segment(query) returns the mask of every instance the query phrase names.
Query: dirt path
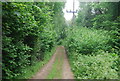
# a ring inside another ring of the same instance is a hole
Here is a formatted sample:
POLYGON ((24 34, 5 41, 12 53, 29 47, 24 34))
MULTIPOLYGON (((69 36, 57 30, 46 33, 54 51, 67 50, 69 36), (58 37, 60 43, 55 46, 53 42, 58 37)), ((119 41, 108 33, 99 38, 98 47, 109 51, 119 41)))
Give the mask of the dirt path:
MULTIPOLYGON (((68 59, 66 54, 66 52, 64 52, 64 63, 63 63, 63 79, 74 79, 72 71, 71 71, 70 65, 69 65, 68 59)), ((65 51, 65 50, 64 50, 65 51)))
POLYGON ((74 79, 73 74, 71 71, 67 56, 65 52, 65 48, 63 46, 59 46, 59 48, 58 46, 55 53, 47 64, 42 67, 44 68, 40 69, 40 70, 36 75, 31 78, 34 79, 74 79))

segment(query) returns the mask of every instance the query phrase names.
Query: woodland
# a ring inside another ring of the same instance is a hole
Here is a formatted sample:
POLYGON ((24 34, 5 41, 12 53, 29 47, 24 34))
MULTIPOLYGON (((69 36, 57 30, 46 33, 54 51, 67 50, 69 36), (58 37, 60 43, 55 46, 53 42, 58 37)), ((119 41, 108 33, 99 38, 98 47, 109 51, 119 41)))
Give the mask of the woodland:
POLYGON ((80 4, 78 14, 75 18, 75 19, 74 23, 69 23, 69 25, 65 22, 67 22, 64 17, 63 9, 66 3, 62 2, 2 2, 2 78, 5 79, 28 79, 32 76, 45 64, 46 64, 51 57, 54 52, 56 46, 57 46, 61 45, 65 47, 70 64, 72 72, 74 73, 74 77, 77 79, 119 79, 120 71, 120 58, 119 60, 120 52, 120 2, 79 2, 80 4))

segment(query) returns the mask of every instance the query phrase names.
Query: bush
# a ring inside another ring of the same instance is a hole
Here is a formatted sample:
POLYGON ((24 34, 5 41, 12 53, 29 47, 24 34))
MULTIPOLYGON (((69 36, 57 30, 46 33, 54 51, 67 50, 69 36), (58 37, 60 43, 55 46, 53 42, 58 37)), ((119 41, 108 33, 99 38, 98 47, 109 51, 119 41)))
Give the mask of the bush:
POLYGON ((118 58, 118 55, 114 53, 109 53, 102 51, 100 51, 96 53, 98 55, 84 55, 76 53, 71 53, 70 58, 71 63, 72 67, 72 69, 76 78, 79 79, 118 79, 118 66, 117 68, 118 60, 117 62, 118 58))
MULTIPOLYGON (((54 30, 53 16, 54 16, 53 10, 52 6, 48 4, 43 2, 43 3, 26 3, 17 2, 19 3, 11 2, 5 2, 2 4, 3 10, 2 17, 3 21, 2 23, 3 27, 2 28, 3 32, 2 33, 3 37, 2 41, 3 41, 2 51, 3 55, 3 69, 2 67, 3 73, 3 79, 10 79, 14 78, 18 76, 22 73, 24 73, 22 69, 24 69, 28 66, 34 65, 37 61, 39 61, 44 60, 45 52, 50 51, 54 45, 56 34, 56 33, 54 30)), ((55 3, 51 3, 49 4, 53 4, 55 3)))
POLYGON ((12 78, 18 76, 22 73, 25 73, 20 69, 24 69, 27 65, 30 65, 30 61, 29 58, 31 57, 30 52, 32 51, 32 47, 31 49, 30 47, 26 45, 21 42, 19 42, 15 44, 14 45, 11 41, 11 38, 5 37, 3 39, 4 48, 3 46, 4 49, 1 51, 4 53, 2 63, 3 61, 2 67, 3 65, 2 71, 3 69, 3 78, 12 78))
POLYGON ((101 30, 91 29, 80 27, 81 28, 74 27, 74 29, 70 30, 72 29, 68 29, 68 31, 67 35, 68 35, 66 39, 64 45, 65 43, 65 45, 68 49, 70 51, 74 51, 78 53, 86 54, 90 54, 97 51, 101 49, 107 51, 111 49, 111 46, 109 45, 108 44, 110 40, 111 36, 110 38, 110 35, 108 35, 107 31, 101 30))
POLYGON ((98 30, 91 28, 92 29, 88 28, 78 27, 73 27, 75 28, 71 28, 67 29, 67 37, 63 42, 66 47, 68 51, 68 54, 72 68, 72 69, 74 73, 75 78, 80 79, 118 79, 118 54, 113 52, 112 50, 113 50, 111 43, 110 45, 112 38, 112 34, 108 31, 98 29, 100 30, 98 30))

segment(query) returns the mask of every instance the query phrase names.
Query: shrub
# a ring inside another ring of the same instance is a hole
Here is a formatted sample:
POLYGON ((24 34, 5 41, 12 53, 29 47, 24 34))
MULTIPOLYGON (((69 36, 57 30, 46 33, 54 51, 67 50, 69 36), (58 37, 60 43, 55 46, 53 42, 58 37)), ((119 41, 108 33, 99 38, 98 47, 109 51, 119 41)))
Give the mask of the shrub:
MULTIPOLYGON (((2 28, 3 32, 2 33, 3 37, 2 41, 3 41, 2 49, 3 57, 3 69, 2 67, 3 73, 3 79, 9 79, 14 78, 18 76, 22 73, 24 73, 22 69, 26 68, 26 66, 30 66, 33 65, 38 61, 40 61, 44 59, 44 56, 45 52, 50 51, 54 45, 56 34, 56 33, 54 30, 53 15, 54 17, 53 9, 50 5, 43 2, 43 3, 26 3, 17 2, 19 3, 11 2, 5 2, 3 3, 2 4, 3 11, 2 16, 3 21, 2 23, 3 27, 2 28)), ((50 3, 53 4, 55 3, 50 3)))
POLYGON ((99 51, 98 53, 97 51, 97 55, 84 55, 76 53, 71 53, 70 58, 71 63, 72 67, 72 69, 76 78, 79 79, 118 79, 118 66, 117 68, 118 60, 117 62, 118 58, 118 55, 114 53, 108 53, 103 51, 99 51))
POLYGON ((111 37, 109 37, 111 36, 107 34, 107 31, 101 30, 91 29, 80 27, 81 28, 74 27, 76 28, 71 29, 73 30, 69 29, 68 30, 67 36, 68 35, 65 41, 65 45, 68 49, 68 50, 77 52, 78 53, 86 54, 90 54, 99 50, 100 49, 107 51, 111 49, 111 47, 112 46, 108 45, 108 43, 111 37), (73 32, 70 32, 71 31, 73 32))

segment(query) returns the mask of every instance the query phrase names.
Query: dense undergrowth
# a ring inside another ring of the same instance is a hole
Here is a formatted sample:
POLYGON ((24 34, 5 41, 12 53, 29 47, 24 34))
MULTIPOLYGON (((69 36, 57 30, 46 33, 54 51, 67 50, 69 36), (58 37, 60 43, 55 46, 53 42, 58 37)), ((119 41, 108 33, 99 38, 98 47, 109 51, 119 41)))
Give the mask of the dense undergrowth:
POLYGON ((92 29, 87 28, 83 27, 75 27, 71 29, 67 29, 68 33, 67 34, 67 38, 65 39, 63 43, 65 46, 68 52, 68 55, 70 62, 72 70, 74 73, 75 78, 80 79, 118 79, 118 65, 119 65, 118 61, 119 57, 118 54, 113 52, 114 48, 112 48, 112 47, 109 43, 111 40, 112 39, 111 36, 108 31, 104 30, 97 30, 92 28, 92 29))
POLYGON ((45 63, 47 62, 51 55, 51 51, 53 47, 57 44, 61 45, 62 44, 66 47, 72 70, 74 73, 75 78, 80 79, 118 79, 120 74, 120 70, 119 72, 120 66, 119 58, 120 52, 120 19, 120 2, 112 3, 104 3, 100 2, 96 3, 95 2, 89 3, 80 3, 80 9, 76 18, 74 22, 74 25, 72 27, 68 22, 69 26, 67 26, 65 21, 64 16, 64 15, 62 10, 65 3, 49 2, 50 3, 44 2, 33 2, 35 3, 27 2, 3 2, 2 5, 2 44, 3 42, 2 49, 3 58, 2 61, 2 75, 3 79, 24 79, 29 78, 36 73, 41 66, 45 63), (28 71, 31 70, 30 72, 28 71))
POLYGON ((90 54, 96 52, 101 49, 102 51, 102 49, 107 51, 108 49, 108 52, 110 48, 111 50, 110 44, 109 46, 109 42, 111 38, 108 32, 109 31, 99 30, 93 29, 93 28, 91 29, 83 27, 73 27, 75 28, 71 28, 67 30, 68 34, 67 32, 67 37, 65 41, 66 41, 65 44, 67 47, 71 52, 74 51, 80 53, 87 54, 85 55, 90 54))
POLYGON ((120 6, 120 2, 105 2, 107 3, 101 2, 96 3, 94 2, 87 3, 83 2, 80 2, 80 9, 78 13, 78 15, 75 22, 73 26, 71 27, 66 28, 66 37, 63 41, 63 46, 64 44, 66 48, 68 53, 69 61, 70 59, 71 68, 74 74, 75 78, 80 79, 119 79, 120 75, 120 63, 119 59, 120 53, 120 15, 120 9, 119 11, 120 6))
POLYGON ((34 65, 35 66, 27 66, 24 70, 23 68, 23 72, 20 76, 14 77, 17 79, 30 79, 44 66, 48 61, 49 63, 50 58, 51 58, 55 51, 57 46, 53 47, 51 51, 49 51, 45 52, 44 58, 42 59, 45 59, 41 61, 41 60, 36 62, 34 65))
POLYGON ((118 79, 118 66, 117 68, 118 62, 118 55, 114 53, 109 53, 102 51, 96 52, 97 55, 84 55, 76 53, 72 53, 71 60, 74 59, 76 60, 72 61, 73 66, 72 68, 74 69, 72 69, 75 74, 75 77, 78 79, 118 79))
MULTIPOLYGON (((2 50, 3 57, 2 62, 2 78, 5 79, 16 79, 16 77, 23 79, 27 78, 33 75, 39 67, 39 64, 41 67, 42 62, 47 60, 45 57, 50 55, 47 55, 47 52, 49 52, 53 49, 52 48, 56 46, 56 42, 58 39, 59 33, 56 32, 60 29, 54 30, 57 28, 56 23, 61 21, 56 21, 55 17, 56 18, 58 18, 62 11, 63 3, 56 3, 38 2, 3 2, 2 5, 2 43, 3 41, 2 50), (27 68, 29 68, 30 66, 30 69, 37 69, 29 72, 28 72, 27 68), (27 70, 28 75, 25 73, 27 70), (25 76, 21 76, 21 74, 23 75, 25 76), (59 12, 59 15, 55 15, 58 14, 59 12), (38 66, 35 65, 38 64, 38 66), (58 8, 59 6, 59 10, 58 8)), ((60 17, 63 18, 63 16, 60 17)))

